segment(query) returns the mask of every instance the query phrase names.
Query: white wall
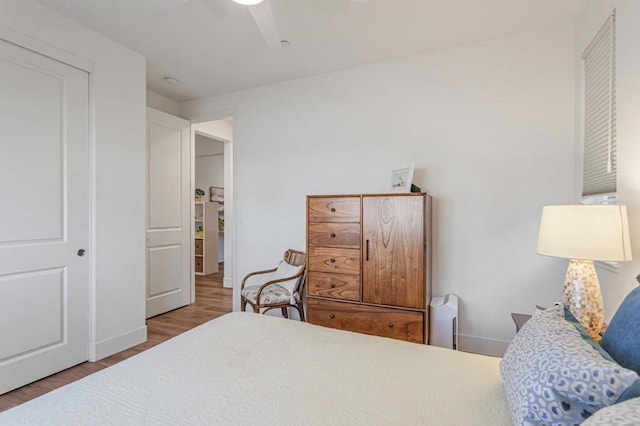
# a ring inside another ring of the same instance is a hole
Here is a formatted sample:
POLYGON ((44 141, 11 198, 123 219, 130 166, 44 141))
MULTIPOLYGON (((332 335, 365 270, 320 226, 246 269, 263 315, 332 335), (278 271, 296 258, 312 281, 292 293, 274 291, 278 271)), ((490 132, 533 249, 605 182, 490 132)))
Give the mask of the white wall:
POLYGON ((468 349, 498 354, 515 332, 509 312, 530 312, 535 304, 548 305, 560 298, 566 263, 560 260, 535 255, 540 212, 544 205, 572 202, 574 195, 574 48, 573 27, 569 25, 385 62, 183 103, 181 110, 185 118, 236 110, 234 139, 238 227, 238 279, 250 271, 272 266, 286 248, 305 248, 305 195, 310 194, 385 192, 391 168, 416 163, 415 183, 434 196, 434 295, 456 292, 461 298, 461 343, 468 349))
MULTIPOLYGON (((208 121, 196 124, 196 130, 217 139, 217 140, 229 142, 233 140, 233 125, 231 120, 225 119, 218 120, 208 121)), ((197 116, 195 117, 192 116, 190 119, 197 120, 197 116)))
POLYGON ((581 131, 583 127, 582 92, 584 84, 583 65, 580 55, 612 11, 616 8, 617 24, 616 38, 617 48, 617 95, 618 203, 627 205, 630 225, 633 261, 622 263, 621 269, 614 271, 598 268, 605 306, 605 321, 609 320, 623 299, 637 284, 635 278, 640 272, 640 168, 637 163, 640 158, 640 44, 640 3, 636 0, 590 0, 576 22, 575 31, 576 92, 577 96, 575 120, 577 129, 576 136, 577 183, 575 193, 577 200, 581 190, 581 157, 582 144, 581 131))
POLYGON ((224 155, 214 155, 212 156, 197 156, 195 160, 195 180, 196 188, 200 188, 204 190, 208 199, 210 186, 224 188, 224 155))
POLYGON ((195 134, 195 156, 220 155, 224 155, 224 143, 211 137, 204 136, 200 134, 195 134))
POLYGON ((180 103, 169 98, 165 96, 149 90, 146 90, 146 104, 147 106, 167 113, 176 116, 181 117, 180 112, 180 103))
POLYGON ((144 270, 145 182, 145 58, 61 15, 33 0, 0 0, 0 24, 68 52, 94 64, 94 72, 91 76, 91 87, 93 115, 92 132, 94 206, 95 246, 89 253, 93 256, 94 276, 92 285, 93 315, 91 350, 93 358, 101 358, 146 340, 144 270))

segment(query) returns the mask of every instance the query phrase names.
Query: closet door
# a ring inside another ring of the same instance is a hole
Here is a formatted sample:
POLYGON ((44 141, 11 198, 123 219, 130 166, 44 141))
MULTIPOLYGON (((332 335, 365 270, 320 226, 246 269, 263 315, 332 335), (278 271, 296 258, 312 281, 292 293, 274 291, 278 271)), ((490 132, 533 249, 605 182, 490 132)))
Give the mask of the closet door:
POLYGON ((424 263, 425 237, 424 221, 425 195, 404 195, 402 196, 363 196, 363 246, 364 250, 363 269, 363 302, 375 304, 425 309, 425 286, 424 263))
POLYGON ((72 366, 88 359, 90 302, 89 295, 91 257, 90 228, 89 77, 86 72, 12 44, 0 40, 0 126, 2 137, 0 144, 0 287, 0 394, 72 366))

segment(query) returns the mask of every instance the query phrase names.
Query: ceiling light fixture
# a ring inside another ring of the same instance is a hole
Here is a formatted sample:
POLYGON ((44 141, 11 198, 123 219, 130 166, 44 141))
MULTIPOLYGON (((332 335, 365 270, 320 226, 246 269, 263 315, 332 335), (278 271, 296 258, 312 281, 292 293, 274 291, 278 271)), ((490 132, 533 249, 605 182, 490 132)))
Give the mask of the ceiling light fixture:
POLYGON ((287 48, 285 47, 289 47, 290 43, 288 40, 281 40, 281 46, 287 48))
POLYGON ((172 85, 176 85, 179 84, 180 81, 174 77, 166 76, 165 78, 164 76, 164 81, 168 84, 172 85))
POLYGON ((236 3, 249 6, 256 5, 262 2, 264 0, 232 0, 236 3))

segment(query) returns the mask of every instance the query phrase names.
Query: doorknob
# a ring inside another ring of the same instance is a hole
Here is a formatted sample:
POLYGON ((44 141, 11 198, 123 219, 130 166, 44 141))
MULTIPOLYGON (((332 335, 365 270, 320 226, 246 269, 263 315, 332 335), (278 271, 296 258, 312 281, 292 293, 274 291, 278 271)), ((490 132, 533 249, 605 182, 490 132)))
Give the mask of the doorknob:
POLYGON ((80 249, 77 251, 77 255, 81 257, 84 256, 85 252, 85 250, 84 249, 80 249))

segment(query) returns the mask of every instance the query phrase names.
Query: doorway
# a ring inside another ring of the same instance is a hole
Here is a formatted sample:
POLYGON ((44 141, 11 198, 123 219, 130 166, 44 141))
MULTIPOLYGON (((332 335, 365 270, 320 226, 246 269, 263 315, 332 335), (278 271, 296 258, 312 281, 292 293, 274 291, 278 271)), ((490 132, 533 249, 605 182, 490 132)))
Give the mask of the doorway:
POLYGON ((195 302, 196 293, 195 289, 196 281, 200 284, 206 283, 208 277, 222 273, 223 287, 233 288, 234 255, 233 192, 233 117, 229 116, 205 122, 192 123, 192 184, 194 199, 192 204, 193 218, 192 230, 193 236, 192 302, 195 302))

